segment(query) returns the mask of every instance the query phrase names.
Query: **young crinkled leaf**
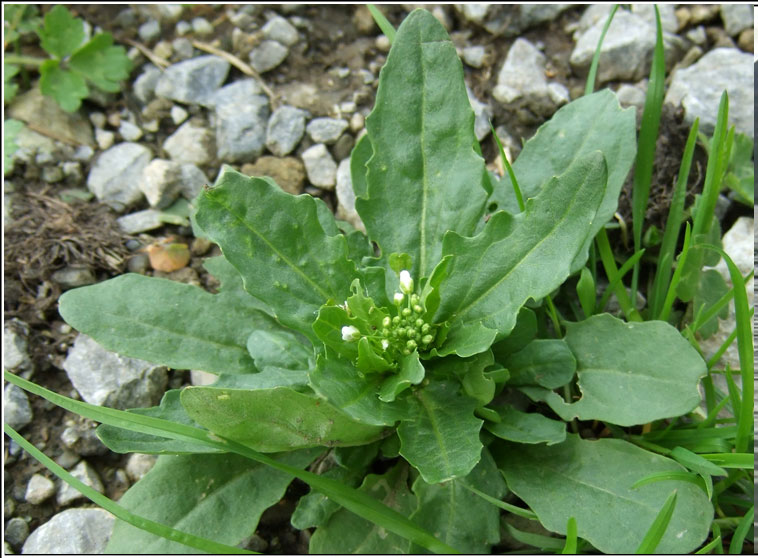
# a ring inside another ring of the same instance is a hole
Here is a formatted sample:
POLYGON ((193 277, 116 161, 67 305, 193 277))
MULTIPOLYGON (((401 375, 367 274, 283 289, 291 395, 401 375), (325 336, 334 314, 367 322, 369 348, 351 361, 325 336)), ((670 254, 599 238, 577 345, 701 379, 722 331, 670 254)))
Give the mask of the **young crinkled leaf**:
POLYGON ((474 468, 481 458, 482 445, 479 439, 479 433, 483 421, 474 416, 474 411, 479 404, 476 400, 464 395, 457 393, 457 385, 450 381, 432 381, 429 385, 414 391, 409 400, 412 404, 411 419, 403 419, 397 430, 401 443, 400 454, 418 469, 425 481, 430 484, 440 483, 459 477, 465 476, 474 468))
POLYGON ((71 68, 101 90, 109 92, 117 92, 120 88, 119 82, 128 78, 131 67, 131 63, 124 48, 120 46, 113 46, 113 39, 110 33, 100 33, 74 53, 68 62, 71 68))
POLYGON ((658 321, 626 323, 608 314, 600 314, 581 322, 567 324, 566 342, 576 358, 578 383, 583 396, 576 403, 568 404, 556 393, 543 388, 524 387, 520 389, 534 400, 545 401, 564 420, 601 420, 621 426, 632 426, 689 413, 701 400, 698 388, 699 381, 706 373, 705 363, 698 353, 674 327, 665 322, 658 321))
POLYGON ((209 387, 189 387, 182 391, 181 402, 191 418, 214 433, 241 443, 258 451, 273 452, 320 446, 334 447, 366 444, 383 437, 384 428, 359 423, 321 398, 285 387, 252 390, 209 387))
MULTIPOLYGON (((263 512, 282 498, 293 477, 234 454, 216 455, 162 456, 153 468, 122 497, 119 503, 127 509, 144 517, 189 533, 231 545, 237 545, 253 533, 263 512)), ((193 554, 195 549, 151 534, 117 519, 106 552, 118 554, 193 554)), ((301 468, 312 462, 318 452, 313 450, 303 450, 276 456, 282 463, 301 468)))
POLYGON ((40 89, 43 94, 54 98, 63 109, 68 112, 74 112, 80 107, 82 99, 86 98, 89 93, 85 80, 78 74, 68 71, 62 69, 58 60, 50 59, 43 62, 40 68, 40 89))
MULTIPOLYGON (((472 234, 483 215, 487 194, 484 184, 484 160, 472 149, 476 139, 473 126, 474 116, 465 90, 462 66, 455 48, 443 26, 427 10, 416 10, 407 17, 399 28, 387 61, 381 72, 374 111, 367 117, 366 126, 373 153, 367 164, 367 194, 362 193, 363 186, 361 180, 354 182, 356 206, 370 238, 379 244, 384 258, 395 252, 409 254, 413 263, 411 274, 418 280, 429 276, 442 255, 442 236, 449 229, 463 235, 472 234)), ((370 149, 359 143, 353 175, 360 175, 360 164, 370 149)))
POLYGON ((256 298, 265 301, 273 310, 281 323, 302 333, 312 340, 317 340, 311 327, 321 306, 330 301, 342 303, 350 293, 350 284, 357 275, 355 264, 347 259, 347 245, 343 235, 332 236, 324 227, 322 218, 336 230, 333 217, 325 217, 313 197, 288 195, 267 179, 250 178, 226 167, 215 186, 201 194, 197 202, 196 221, 205 234, 220 246, 226 258, 242 274, 245 289, 256 298))
POLYGON ((44 16, 44 26, 38 29, 37 33, 40 38, 40 45, 43 49, 56 58, 61 59, 75 51, 81 44, 85 37, 83 21, 72 16, 68 9, 62 5, 57 5, 44 16))
POLYGON ((529 298, 540 299, 562 284, 571 272, 571 263, 585 241, 604 195, 606 180, 606 164, 601 152, 594 152, 574 162, 565 173, 553 179, 536 198, 528 200, 525 212, 513 217, 503 211, 494 214, 481 233, 470 239, 451 231, 445 235, 443 253, 452 257, 446 268, 447 277, 442 280, 440 287, 442 301, 435 317, 435 322, 450 321, 452 325, 446 344, 441 349, 441 354, 454 353, 465 356, 486 350, 496 336, 503 338, 513 329, 520 309, 529 298))

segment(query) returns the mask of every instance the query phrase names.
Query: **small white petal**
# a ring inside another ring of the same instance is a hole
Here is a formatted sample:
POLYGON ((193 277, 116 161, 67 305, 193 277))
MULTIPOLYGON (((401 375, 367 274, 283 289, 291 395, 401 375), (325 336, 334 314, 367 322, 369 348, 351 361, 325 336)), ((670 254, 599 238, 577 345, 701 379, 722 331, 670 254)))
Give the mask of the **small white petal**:
POLYGON ((414 283, 408 270, 402 270, 400 273, 400 287, 402 291, 406 294, 411 294, 413 291, 414 283))
POLYGON ((397 305, 402 304, 404 300, 404 295, 401 293, 395 293, 394 296, 394 303, 397 305))
POLYGON ((343 341, 354 341, 360 338, 361 334, 357 328, 353 326, 343 326, 341 330, 342 336, 343 341))
POLYGON ((389 345, 389 341, 385 339, 381 341, 382 349, 386 351, 389 345))

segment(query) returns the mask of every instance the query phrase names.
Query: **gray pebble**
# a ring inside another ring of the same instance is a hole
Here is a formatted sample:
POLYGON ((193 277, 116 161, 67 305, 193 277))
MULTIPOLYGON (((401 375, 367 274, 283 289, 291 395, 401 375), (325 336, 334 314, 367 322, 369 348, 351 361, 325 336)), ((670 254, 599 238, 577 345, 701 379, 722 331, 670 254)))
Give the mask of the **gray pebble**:
MULTIPOLYGON (((143 104, 147 104, 155 96, 155 89, 162 72, 155 66, 151 64, 146 64, 142 72, 133 83, 132 88, 135 95, 143 104)), ((102 128, 103 126, 99 126, 95 126, 102 128)))
POLYGON ((349 125, 347 121, 343 119, 338 119, 327 117, 320 117, 310 121, 306 127, 306 131, 312 140, 317 143, 332 144, 336 142, 349 125))
POLYGON ((20 388, 13 384, 7 383, 4 389, 3 400, 3 420, 12 428, 17 431, 30 424, 33 418, 32 410, 25 392, 20 388))
POLYGON ((330 190, 334 188, 336 181, 337 166, 329 152, 324 144, 320 143, 307 149, 302 155, 303 160, 308 178, 311 184, 318 187, 330 190))
POLYGON ((51 480, 39 474, 34 474, 28 482, 25 495, 25 501, 35 505, 40 504, 52 496, 55 492, 55 483, 51 480))
POLYGON ((750 4, 725 3, 721 5, 720 12, 727 34, 733 37, 746 29, 752 28, 754 24, 753 19, 754 10, 750 4))
POLYGON ((27 522, 23 518, 15 517, 10 519, 5 527, 4 534, 4 540, 15 548, 20 548, 28 537, 29 535, 29 527, 27 522))
POLYGON ((146 209, 117 218, 116 221, 121 230, 128 234, 136 234, 156 229, 161 227, 165 224, 161 219, 161 211, 154 209, 146 209))
POLYGON ((145 476, 155 464, 157 460, 157 455, 134 453, 129 456, 126 465, 126 473, 130 479, 135 483, 145 476))
POLYGON ((217 154, 218 159, 227 162, 239 162, 248 161, 261 155, 265 146, 267 122, 270 112, 268 98, 263 95, 254 95, 249 97, 235 97, 216 103, 216 132, 217 154))
POLYGON ((184 103, 193 104, 208 105, 213 96, 227 77, 230 66, 229 62, 217 56, 207 55, 180 62, 167 68, 157 83, 155 91, 156 95, 184 103))
POLYGON ((335 160, 341 160, 349 158, 352 151, 355 145, 355 139, 348 133, 346 133, 341 135, 337 142, 333 145, 332 152, 335 160))
POLYGON ((161 32, 160 24, 157 20, 152 18, 143 24, 138 28, 138 33, 141 40, 148 43, 159 37, 161 32))
POLYGON ((119 128, 119 132, 124 140, 129 141, 136 141, 142 137, 143 131, 136 125, 126 120, 122 120, 119 128))
POLYGON ((94 155, 94 149, 87 145, 79 145, 76 149, 72 157, 75 161, 88 162, 94 155))
POLYGON ((203 17, 197 17, 192 20, 192 28, 195 33, 200 36, 207 36, 213 34, 214 30, 213 26, 203 17))
POLYGON ((151 207, 158 208, 166 208, 178 197, 181 189, 181 164, 177 162, 163 159, 154 159, 143 169, 138 186, 145 196, 151 207))
POLYGON ((284 105, 275 110, 268 122, 266 136, 266 147, 273 153, 278 156, 282 157, 292 152, 302 138, 305 128, 306 111, 288 105, 284 105))
POLYGON ((172 41, 171 45, 174 52, 179 60, 187 61, 193 58, 195 51, 194 47, 189 39, 185 37, 178 37, 172 41))
POLYGON ((70 265, 56 271, 52 275, 52 279, 64 289, 69 289, 92 284, 97 281, 92 271, 87 266, 74 265, 70 265))
POLYGON ((178 125, 185 121, 188 116, 188 112, 178 105, 175 105, 171 107, 170 115, 174 124, 178 125))
POLYGON ((81 163, 74 161, 67 161, 61 163, 60 167, 64 176, 64 177, 78 181, 82 179, 81 163))
POLYGON ((64 362, 63 367, 76 390, 87 403, 123 409, 156 405, 163 394, 167 381, 167 371, 165 367, 156 365, 141 360, 121 356, 107 350, 86 335, 80 334, 76 339, 64 362))
POLYGON ((63 173, 62 169, 58 166, 47 166, 43 167, 41 175, 43 181, 50 183, 55 183, 61 181, 63 178, 63 173))
POLYGON ((97 438, 95 431, 96 425, 86 420, 82 420, 73 423, 65 428, 60 437, 64 445, 71 450, 79 455, 83 456, 102 455, 108 451, 107 447, 97 438))
POLYGON ((100 150, 105 151, 112 147, 115 141, 115 133, 111 131, 95 128, 95 139, 98 146, 100 150))
POLYGON ((197 125, 191 120, 181 125, 175 132, 164 141, 163 148, 174 161, 199 165, 206 165, 216 157, 216 145, 215 134, 207 128, 197 125))
POLYGON ((25 323, 15 318, 5 322, 3 330, 3 365, 5 369, 12 371, 29 371, 32 367, 32 363, 28 353, 28 344, 29 326, 25 323))
POLYGON ((132 273, 145 274, 149 267, 149 258, 147 254, 143 253, 139 253, 130 257, 127 261, 127 270, 132 273))
POLYGON ((117 145, 102 153, 95 161, 87 179, 87 186, 99 200, 118 210, 137 202, 141 199, 142 194, 138 187, 138 181, 143 169, 149 162, 151 158, 150 150, 146 147, 137 143, 126 142, 117 145))
POLYGON ((286 19, 280 16, 274 16, 263 26, 262 31, 265 38, 276 41, 286 46, 291 46, 298 42, 298 31, 286 19))
POLYGON ((336 214, 338 218, 348 222, 361 231, 365 232, 365 226, 362 221, 355 208, 355 201, 356 197, 353 190, 349 159, 345 159, 340 162, 338 167, 336 179, 336 193, 338 206, 336 214))
POLYGON ((268 40, 264 40, 251 52, 249 57, 251 65, 257 72, 264 73, 275 68, 285 60, 289 53, 287 47, 276 41, 268 40))
POLYGON ((55 515, 47 522, 35 530, 26 541, 21 553, 28 554, 102 554, 111 535, 115 518, 112 514, 99 508, 77 508, 66 510, 55 515))
POLYGON ((182 36, 188 34, 192 29, 192 25, 186 21, 182 20, 177 22, 175 27, 175 31, 178 36, 182 36))
MULTIPOLYGON (((71 475, 86 485, 100 493, 104 493, 104 488, 102 482, 94 468, 86 461, 82 460, 70 471, 71 475)), ((58 490, 56 500, 59 505, 67 505, 77 500, 86 498, 83 494, 76 489, 64 482, 62 482, 58 490)))
POLYGON ((462 57, 464 62, 468 65, 475 68, 481 68, 485 54, 485 48, 479 45, 462 48, 462 57))

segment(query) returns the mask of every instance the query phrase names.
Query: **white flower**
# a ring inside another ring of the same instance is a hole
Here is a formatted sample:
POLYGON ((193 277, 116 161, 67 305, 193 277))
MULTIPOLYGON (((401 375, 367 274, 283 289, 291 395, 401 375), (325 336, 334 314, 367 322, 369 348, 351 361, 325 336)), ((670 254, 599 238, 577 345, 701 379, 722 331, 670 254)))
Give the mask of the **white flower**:
POLYGON ((381 342, 382 349, 386 351, 389 346, 389 341, 385 339, 384 338, 381 342))
POLYGON ((409 271, 405 270, 401 270, 399 278, 400 278, 400 287, 402 291, 406 294, 410 294, 413 292, 414 284, 413 280, 410 275, 409 271))
POLYGON ((341 330, 343 340, 350 342, 358 340, 361 336, 360 331, 356 327, 352 326, 343 326, 341 330))
POLYGON ((402 304, 404 300, 404 295, 398 292, 394 294, 394 302, 397 306, 398 305, 402 304))

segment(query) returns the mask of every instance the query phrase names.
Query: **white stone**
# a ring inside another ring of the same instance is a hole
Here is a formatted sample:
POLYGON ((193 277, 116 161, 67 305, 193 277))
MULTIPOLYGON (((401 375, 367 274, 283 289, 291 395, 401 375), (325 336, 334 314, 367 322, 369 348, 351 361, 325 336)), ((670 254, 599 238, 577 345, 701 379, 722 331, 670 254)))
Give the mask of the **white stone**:
POLYGON ((355 208, 355 203, 356 197, 353 190, 350 166, 350 158, 341 161, 338 167, 336 182, 336 193, 338 202, 337 217, 348 222, 358 229, 365 233, 365 226, 362 221, 355 208))
POLYGON ((275 16, 263 26, 262 31, 265 38, 270 40, 274 40, 286 46, 291 46, 297 43, 299 36, 296 28, 289 23, 286 19, 280 16, 275 16))
POLYGON ((469 46, 462 49, 462 57, 464 62, 468 65, 475 68, 481 68, 485 54, 485 48, 479 44, 474 46, 469 46))
POLYGON ((155 464, 158 456, 149 454, 133 453, 128 458, 125 469, 128 476, 133 482, 137 482, 146 475, 155 464))
POLYGON ((55 515, 47 522, 36 529, 25 542, 22 549, 22 554, 67 554, 71 555, 88 554, 102 554, 111 535, 115 518, 111 513, 99 508, 76 508, 66 510, 55 515))
POLYGON ((190 373, 191 384, 195 386, 200 386, 209 385, 215 382, 219 377, 215 374, 199 370, 191 370, 190 373))
POLYGON ((251 52, 249 57, 251 65, 257 72, 264 73, 277 67, 285 60, 289 53, 287 47, 276 41, 268 40, 264 40, 251 52))
POLYGON ((178 125, 185 121, 188 116, 188 112, 184 109, 177 105, 173 105, 170 111, 170 115, 174 124, 178 125))
POLYGON ((336 183, 337 166, 329 152, 324 144, 320 143, 309 148, 301 155, 305 166, 308 179, 314 186, 320 187, 329 190, 333 189, 336 183))
POLYGON ((39 474, 34 474, 28 482, 25 495, 25 501, 34 505, 38 505, 50 498, 55 492, 55 483, 51 480, 39 474))
POLYGON ((306 127, 306 132, 313 141, 317 143, 332 144, 336 142, 342 134, 348 127, 349 123, 343 119, 338 119, 327 117, 320 117, 310 121, 306 127))
MULTIPOLYGON (((86 485, 100 493, 104 493, 104 487, 95 469, 86 461, 82 460, 70 471, 70 474, 86 485)), ((74 501, 85 498, 83 494, 76 489, 62 481, 58 491, 56 500, 59 505, 67 505, 74 501)))
POLYGON ((33 417, 32 411, 26 393, 16 385, 8 383, 4 388, 3 399, 3 418, 6 423, 15 430, 20 430, 31 422, 33 417))

